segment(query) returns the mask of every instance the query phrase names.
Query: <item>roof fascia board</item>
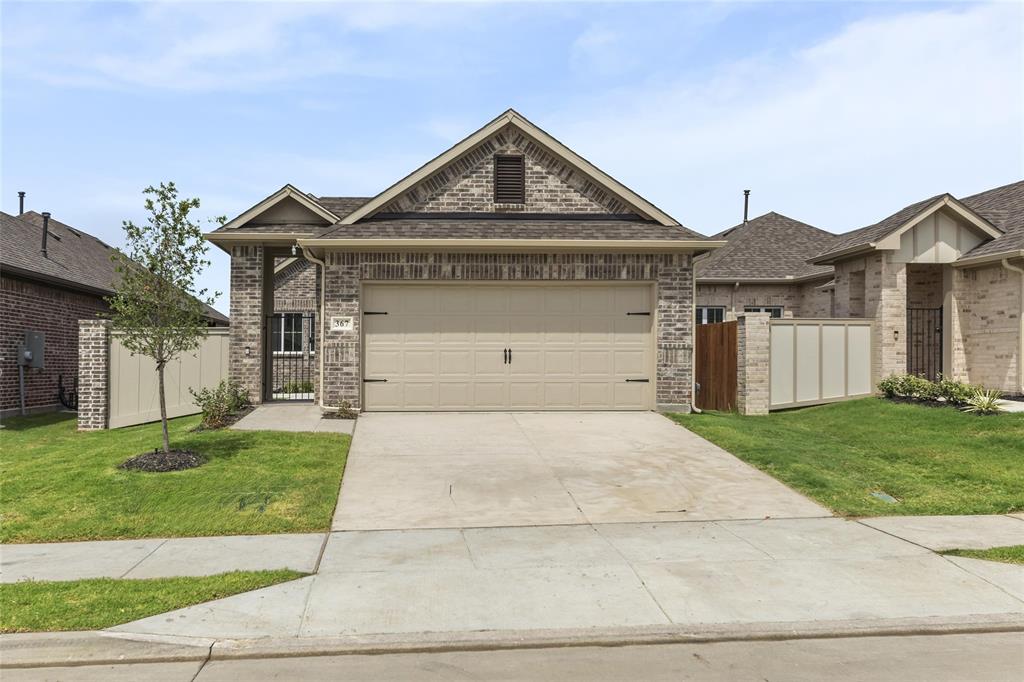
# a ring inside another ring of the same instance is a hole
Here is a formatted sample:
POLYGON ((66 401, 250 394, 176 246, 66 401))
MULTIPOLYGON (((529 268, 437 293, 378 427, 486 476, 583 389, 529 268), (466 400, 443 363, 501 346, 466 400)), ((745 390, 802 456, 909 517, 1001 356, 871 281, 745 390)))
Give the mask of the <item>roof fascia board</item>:
POLYGON ((962 217, 976 228, 991 238, 997 238, 1003 234, 982 218, 947 194, 919 213, 901 226, 878 241, 875 247, 877 249, 895 250, 900 248, 900 239, 902 235, 924 220, 943 208, 948 208, 962 217))
POLYGON ((957 268, 969 267, 988 264, 1002 261, 1003 259, 1016 258, 1024 258, 1024 249, 1012 249, 1004 252, 982 255, 960 259, 951 263, 952 267, 957 268))
POLYGON ((352 224, 374 213, 399 195, 471 149, 508 124, 512 124, 537 141, 624 200, 645 217, 667 226, 680 225, 677 221, 605 173, 514 111, 509 110, 388 188, 341 220, 341 224, 352 224))
POLYGON ((307 248, 359 251, 401 250, 405 251, 480 252, 488 253, 501 252, 563 252, 596 251, 619 252, 690 252, 721 247, 726 243, 703 240, 603 240, 523 239, 298 239, 299 246, 307 248))
POLYGON ((223 229, 238 229, 281 201, 287 198, 291 198, 330 223, 336 223, 340 220, 336 215, 291 184, 286 184, 284 187, 225 224, 223 229))

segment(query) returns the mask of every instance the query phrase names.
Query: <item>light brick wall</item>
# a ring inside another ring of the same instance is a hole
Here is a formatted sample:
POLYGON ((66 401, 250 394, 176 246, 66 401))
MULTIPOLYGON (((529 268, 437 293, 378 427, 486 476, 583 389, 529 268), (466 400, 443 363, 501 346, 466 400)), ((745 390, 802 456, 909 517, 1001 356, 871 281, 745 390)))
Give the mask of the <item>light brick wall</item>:
POLYGON ((958 379, 1012 393, 1024 392, 1024 387, 1019 385, 1018 367, 1020 350, 1021 275, 1008 271, 999 264, 988 267, 955 271, 953 280, 954 306, 953 353, 953 375, 958 379))
POLYGON ((230 284, 231 288, 230 319, 229 377, 248 390, 252 401, 259 404, 263 400, 262 383, 262 369, 264 348, 263 341, 265 305, 262 283, 265 268, 263 247, 259 245, 232 246, 231 257, 230 284))
POLYGON ((333 315, 353 317, 354 325, 350 332, 333 332, 327 329, 324 350, 324 403, 335 406, 343 398, 357 407, 361 406, 360 339, 360 283, 364 281, 592 281, 651 281, 657 283, 658 296, 657 359, 657 404, 688 411, 692 398, 692 338, 694 318, 693 302, 692 265, 690 256, 673 254, 503 254, 351 253, 327 253, 325 326, 333 315))
POLYGON ((737 316, 737 408, 740 414, 749 415, 765 415, 769 413, 770 401, 770 376, 769 372, 770 352, 770 316, 766 313, 745 313, 737 316))
POLYGON ((743 313, 746 306, 783 306, 783 317, 831 317, 832 297, 830 292, 816 289, 826 279, 812 283, 802 284, 741 284, 697 283, 697 306, 723 306, 729 318, 743 313))
POLYGON ((382 211, 396 213, 415 211, 438 212, 470 212, 519 211, 533 213, 576 213, 599 214, 632 212, 629 206, 510 124, 456 160, 390 202, 382 211), (524 205, 495 205, 493 201, 493 155, 517 152, 524 155, 526 163, 526 201, 524 205))
POLYGON ((78 430, 85 431, 106 429, 108 421, 108 409, 109 363, 111 322, 107 320, 80 320, 77 326, 79 331, 78 344, 79 385, 78 430))
POLYGON ((893 262, 893 252, 880 252, 866 258, 864 311, 866 318, 874 319, 875 323, 873 327, 874 382, 889 375, 905 373, 907 364, 906 264, 893 262))

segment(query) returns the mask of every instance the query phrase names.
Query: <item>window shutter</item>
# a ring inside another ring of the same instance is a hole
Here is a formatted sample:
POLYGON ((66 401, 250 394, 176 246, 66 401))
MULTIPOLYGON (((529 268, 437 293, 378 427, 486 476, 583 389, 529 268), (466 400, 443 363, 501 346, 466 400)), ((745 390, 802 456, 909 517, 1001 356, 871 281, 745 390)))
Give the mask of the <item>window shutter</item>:
POLYGON ((494 202, 501 204, 525 204, 525 161, 523 155, 494 155, 494 202))

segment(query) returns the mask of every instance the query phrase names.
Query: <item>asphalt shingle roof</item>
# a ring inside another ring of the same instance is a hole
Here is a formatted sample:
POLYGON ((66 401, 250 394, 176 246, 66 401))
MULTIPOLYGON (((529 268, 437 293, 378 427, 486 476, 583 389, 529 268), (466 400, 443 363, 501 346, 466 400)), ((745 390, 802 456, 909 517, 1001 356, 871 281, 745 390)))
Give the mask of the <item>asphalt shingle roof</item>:
POLYGON ((985 256, 1024 250, 1024 181, 1020 181, 969 196, 960 201, 1004 232, 1002 236, 979 245, 962 257, 971 258, 977 256, 985 256))
POLYGON ((818 259, 860 246, 865 246, 883 238, 903 225, 936 201, 947 195, 940 194, 904 207, 893 214, 874 224, 843 234, 826 249, 811 258, 818 259))
MULTIPOLYGON (((13 269, 23 276, 56 281, 70 288, 86 290, 104 295, 113 292, 113 287, 119 276, 116 263, 110 259, 116 250, 89 234, 51 218, 48 225, 47 256, 41 254, 43 216, 33 210, 16 216, 0 212, 0 269, 13 269)), ((226 316, 204 304, 205 316, 223 322, 229 321, 226 316)))
POLYGON ((717 234, 712 239, 726 239, 726 245, 698 258, 695 265, 697 279, 787 279, 831 275, 833 267, 807 264, 807 259, 820 252, 838 239, 836 235, 774 212, 770 212, 717 234))
POLYGON ((337 197, 324 196, 320 197, 313 197, 316 201, 340 218, 343 218, 370 201, 373 197, 337 197))
POLYGON ((390 238, 427 239, 540 239, 687 240, 707 238, 682 226, 669 226, 635 217, 529 214, 378 214, 370 219, 350 225, 338 225, 318 235, 317 238, 386 239, 390 238))

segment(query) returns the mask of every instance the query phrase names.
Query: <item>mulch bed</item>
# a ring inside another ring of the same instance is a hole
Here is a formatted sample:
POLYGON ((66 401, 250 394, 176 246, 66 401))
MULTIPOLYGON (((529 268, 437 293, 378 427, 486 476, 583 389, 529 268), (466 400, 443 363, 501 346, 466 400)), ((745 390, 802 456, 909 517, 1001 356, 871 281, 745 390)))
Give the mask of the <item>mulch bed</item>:
POLYGON ((243 418, 254 410, 256 406, 249 406, 226 417, 223 423, 216 427, 206 427, 201 423, 190 430, 193 432, 214 431, 229 427, 243 418))
POLYGON ((189 450, 172 449, 169 453, 165 453, 161 450, 156 450, 133 457, 120 464, 118 468, 151 472, 162 472, 183 470, 197 467, 205 463, 205 459, 197 453, 189 450))

